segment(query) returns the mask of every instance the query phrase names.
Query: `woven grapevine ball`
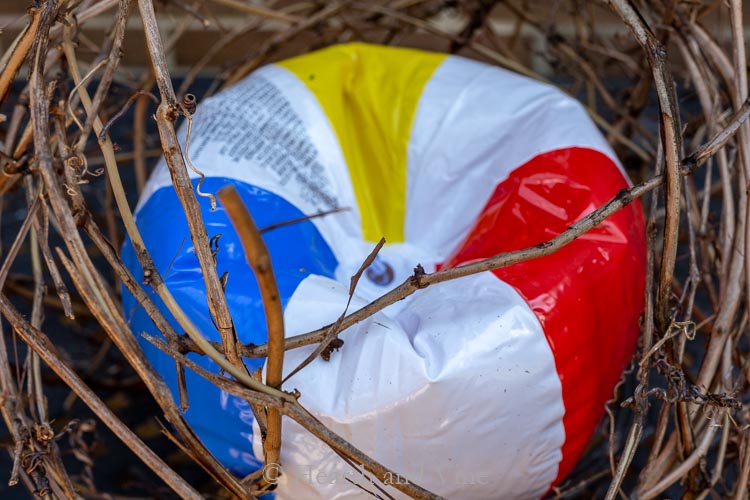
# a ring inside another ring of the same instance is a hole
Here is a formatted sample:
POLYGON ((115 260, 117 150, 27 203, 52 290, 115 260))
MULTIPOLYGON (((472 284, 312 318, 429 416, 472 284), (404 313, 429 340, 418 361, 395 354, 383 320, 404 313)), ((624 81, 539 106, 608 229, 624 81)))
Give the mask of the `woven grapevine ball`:
MULTIPOLYGON (((199 192, 214 193, 226 185, 234 186, 264 234, 282 299, 287 338, 333 323, 346 307, 350 279, 382 236, 387 242, 358 283, 349 311, 359 309, 410 277, 418 263, 428 273, 549 241, 630 185, 613 152, 577 102, 556 89, 502 69, 455 56, 361 44, 345 44, 263 67, 233 86, 201 102, 194 114, 188 156, 205 177, 199 192)), ((430 286, 340 333, 344 346, 327 360, 318 358, 283 384, 286 390, 299 389, 301 404, 337 434, 403 477, 447 498, 536 498, 568 475, 591 437, 636 342, 644 299, 645 233, 641 207, 632 203, 552 255, 430 286)), ((206 338, 221 340, 208 311, 206 292, 185 217, 163 161, 151 176, 137 208, 136 221, 156 265, 170 291, 206 338)), ((188 409, 184 416, 216 457, 239 476, 262 467, 261 436, 249 405, 187 370, 188 409)), ((362 496, 375 485, 294 421, 284 419, 281 455, 282 476, 273 494, 281 498, 346 498, 362 496)), ((260 293, 236 232, 220 205, 214 211, 207 196, 198 196, 208 235, 215 242, 217 272, 227 277, 225 294, 241 342, 263 344, 268 338, 260 293)), ((174 361, 141 337, 142 348, 176 394, 177 385, 174 361)), ((122 301, 133 331, 159 334, 141 306, 126 291, 122 301)), ((285 372, 298 365, 315 347, 311 346, 286 351, 285 372)), ((137 277, 142 271, 128 241, 122 257, 137 277)), ((213 372, 220 368, 206 356, 188 356, 213 372)), ((264 359, 246 359, 250 372, 264 365, 264 359)), ((153 300, 178 327, 152 290, 153 300)))

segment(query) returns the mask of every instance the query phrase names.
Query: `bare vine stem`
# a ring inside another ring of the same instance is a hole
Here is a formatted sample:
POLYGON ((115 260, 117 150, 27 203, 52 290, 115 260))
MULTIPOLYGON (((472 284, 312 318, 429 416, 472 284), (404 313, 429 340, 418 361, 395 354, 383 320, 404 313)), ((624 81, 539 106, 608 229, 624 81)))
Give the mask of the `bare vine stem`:
POLYGON ((168 72, 160 35, 153 7, 151 0, 139 0, 139 6, 144 28, 149 54, 162 101, 157 110, 156 117, 163 150, 175 190, 185 211, 192 240, 203 274, 209 302, 209 309, 216 323, 223 342, 224 352, 231 364, 250 378, 237 350, 237 339, 232 320, 212 256, 208 237, 182 152, 175 132, 174 123, 179 111, 178 104, 168 72))
MULTIPOLYGON (((266 384, 275 389, 281 389, 283 371, 284 349, 284 328, 282 304, 272 265, 271 256, 252 217, 235 189, 230 186, 219 191, 217 195, 233 225, 241 241, 247 261, 254 273, 260 289, 266 319, 268 342, 268 359, 266 365, 266 384)), ((281 415, 276 408, 268 408, 266 418, 266 434, 264 442, 265 463, 280 463, 281 431, 281 415)), ((263 476, 263 479, 273 483, 276 479, 277 470, 273 470, 270 477, 263 476)))
POLYGON ((656 299, 657 325, 664 331, 668 325, 672 282, 677 252, 680 211, 680 161, 682 154, 682 145, 679 114, 676 102, 674 80, 668 67, 666 49, 661 42, 657 39, 640 14, 629 0, 606 0, 630 29, 641 46, 651 66, 661 112, 661 132, 665 155, 665 195, 666 219, 664 233, 664 249, 662 253, 658 291, 656 299))
POLYGON ((13 306, 4 295, 0 294, 0 310, 5 317, 14 324, 17 332, 23 339, 58 376, 68 384, 89 407, 120 439, 129 444, 131 448, 139 457, 145 463, 182 498, 189 499, 199 499, 203 497, 160 459, 151 449, 146 446, 134 432, 120 421, 99 398, 77 375, 58 354, 55 347, 43 333, 29 324, 13 306))

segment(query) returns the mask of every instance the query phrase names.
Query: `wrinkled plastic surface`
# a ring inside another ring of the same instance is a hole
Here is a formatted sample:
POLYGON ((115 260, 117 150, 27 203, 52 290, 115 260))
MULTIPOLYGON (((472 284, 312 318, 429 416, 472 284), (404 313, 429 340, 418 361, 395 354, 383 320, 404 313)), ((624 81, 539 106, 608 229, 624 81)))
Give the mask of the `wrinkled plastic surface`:
MULTIPOLYGON (((628 185, 611 150, 578 104, 554 88, 463 58, 349 43, 261 69, 232 88, 200 104, 194 119, 190 158, 207 176, 201 190, 209 192, 234 183, 260 227, 339 207, 349 210, 264 232, 279 285, 288 337, 334 322, 347 303, 349 280, 382 233, 391 238, 358 285, 351 309, 359 308, 409 277, 418 262, 428 272, 548 241, 628 185)), ((335 432, 398 473, 448 498, 537 498, 571 469, 590 437, 635 342, 643 302, 644 232, 640 207, 634 203, 554 255, 427 288, 387 308, 341 334, 345 346, 327 362, 317 359, 284 385, 301 390, 304 405, 335 432)), ((220 339, 208 314, 204 285, 183 214, 163 163, 156 168, 138 206, 137 223, 165 283, 201 331, 212 340, 220 339)), ((260 437, 247 404, 217 389, 188 370, 189 421, 212 452, 238 475, 256 470, 262 456, 260 437)), ((372 485, 318 440, 285 419, 281 457, 284 473, 274 494, 284 498, 350 498, 364 495, 350 480, 372 490, 372 485)), ((218 237, 217 270, 228 274, 227 298, 241 342, 265 343, 265 322, 257 285, 223 209, 211 213, 207 199, 199 198, 209 237, 218 237)), ((177 396, 174 362, 141 339, 145 351, 177 396)), ((154 326, 128 293, 122 301, 133 330, 154 333, 154 326)), ((312 351, 309 347, 286 352, 285 371, 289 371, 312 351)), ((128 242, 122 256, 137 277, 142 273, 128 242)), ((211 361, 191 354, 192 359, 217 372, 211 361)), ((264 360, 247 360, 251 371, 264 360)))

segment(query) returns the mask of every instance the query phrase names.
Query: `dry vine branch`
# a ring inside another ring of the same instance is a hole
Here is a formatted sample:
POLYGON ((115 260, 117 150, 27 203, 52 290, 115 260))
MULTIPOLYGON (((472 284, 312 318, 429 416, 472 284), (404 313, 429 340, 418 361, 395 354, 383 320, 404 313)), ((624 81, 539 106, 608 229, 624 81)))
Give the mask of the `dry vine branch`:
MULTIPOLYGON (((277 390, 281 388, 283 372, 284 346, 284 329, 282 305, 272 266, 271 256, 251 215, 245 207, 239 195, 233 187, 227 187, 216 193, 236 230, 244 249, 247 261, 254 273, 259 286, 266 318, 268 342, 268 360, 266 364, 266 383, 277 390)), ((264 441, 265 463, 280 464, 281 430, 281 414, 274 408, 268 408, 266 418, 266 433, 264 441)), ((277 478, 278 470, 272 470, 270 478, 263 474, 263 479, 273 483, 277 478)))
POLYGON ((27 322, 12 305, 4 295, 0 294, 0 311, 15 326, 16 330, 23 339, 44 361, 49 367, 75 391, 78 396, 86 402, 103 422, 108 426, 124 441, 128 442, 135 453, 158 475, 182 498, 203 498, 197 492, 168 466, 134 434, 132 430, 122 423, 95 394, 58 355, 54 346, 46 336, 27 322))
POLYGON ((217 324, 222 340, 225 353, 229 362, 239 370, 246 372, 246 368, 238 354, 236 333, 211 253, 207 234, 189 176, 183 155, 174 128, 174 122, 179 112, 178 104, 166 64, 160 34, 151 0, 139 0, 139 6, 146 36, 147 44, 157 85, 161 94, 162 102, 158 108, 156 114, 162 146, 175 189, 186 213, 192 239, 202 270, 208 294, 210 311, 217 324))

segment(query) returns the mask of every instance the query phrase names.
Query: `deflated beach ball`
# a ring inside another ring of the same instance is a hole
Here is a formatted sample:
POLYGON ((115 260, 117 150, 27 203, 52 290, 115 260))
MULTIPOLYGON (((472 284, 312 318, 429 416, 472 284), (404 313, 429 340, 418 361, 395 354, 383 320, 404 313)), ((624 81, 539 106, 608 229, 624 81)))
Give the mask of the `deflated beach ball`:
MULTIPOLYGON (((206 175, 200 191, 214 193, 227 184, 235 187, 258 224, 270 252, 284 308, 286 337, 304 333, 334 322, 347 304, 349 281, 382 236, 388 242, 358 284, 349 311, 360 308, 410 277, 418 263, 429 273, 548 241, 630 185, 613 152, 578 103, 558 90, 510 72, 456 56, 349 43, 263 67, 229 89, 203 101, 194 115, 189 154, 193 164, 206 175), (312 220, 303 217, 342 208, 312 220)), ((447 498, 532 498, 541 496, 570 472, 591 437, 635 344, 644 300, 645 234, 641 208, 633 203, 552 255, 428 287, 342 332, 343 347, 327 361, 318 358, 283 385, 301 391, 300 403, 336 433, 405 478, 447 498)), ((163 162, 157 166, 137 207, 137 222, 155 264, 178 303, 208 339, 221 340, 209 314, 204 284, 183 212, 163 162)), ((213 454, 239 476, 259 469, 263 457, 259 430, 247 403, 223 392, 188 369, 187 379, 190 407, 184 415, 213 454)), ((297 499, 362 497, 375 486, 294 421, 284 419, 281 455, 282 474, 274 496, 297 499)), ((240 341, 259 344, 267 340, 261 296, 234 229, 220 205, 212 212, 208 198, 198 197, 209 236, 217 238, 216 264, 219 275, 227 274, 226 295, 240 341)), ((158 333, 141 306, 126 292, 122 301, 134 332, 158 333)), ((174 361, 141 338, 148 357, 177 395, 174 361)), ((297 366, 315 347, 287 350, 285 371, 297 366)), ((122 256, 137 277, 143 273, 128 242, 122 256)), ((189 358, 217 373, 218 367, 207 358, 191 354, 189 358)), ((262 359, 245 360, 251 372, 264 363, 262 359)), ((169 320, 173 320, 154 293, 150 293, 169 320)))

